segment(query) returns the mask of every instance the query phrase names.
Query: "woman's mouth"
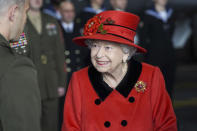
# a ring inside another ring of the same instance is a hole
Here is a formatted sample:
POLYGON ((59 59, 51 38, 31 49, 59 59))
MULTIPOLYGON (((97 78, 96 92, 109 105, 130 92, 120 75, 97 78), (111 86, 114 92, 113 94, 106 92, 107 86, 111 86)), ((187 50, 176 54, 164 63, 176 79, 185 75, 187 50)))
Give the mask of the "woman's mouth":
POLYGON ((107 65, 109 62, 107 61, 100 61, 96 60, 96 63, 101 66, 107 65))

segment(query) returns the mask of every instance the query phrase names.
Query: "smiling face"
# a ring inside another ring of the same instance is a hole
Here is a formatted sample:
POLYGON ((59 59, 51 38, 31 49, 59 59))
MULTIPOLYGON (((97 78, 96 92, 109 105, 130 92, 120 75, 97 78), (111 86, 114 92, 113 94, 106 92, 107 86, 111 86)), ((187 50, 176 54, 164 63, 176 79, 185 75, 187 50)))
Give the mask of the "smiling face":
POLYGON ((121 70, 123 65, 123 60, 127 60, 129 54, 125 54, 122 49, 118 44, 112 42, 106 41, 97 40, 93 40, 90 45, 91 53, 91 60, 93 65, 97 70, 98 71, 102 73, 108 73, 113 74, 111 73, 118 71, 116 70, 121 70))
POLYGON ((75 12, 74 5, 70 2, 65 1, 67 2, 62 2, 60 6, 60 12, 62 16, 62 20, 67 23, 69 23, 73 21, 74 21, 75 16, 75 12))

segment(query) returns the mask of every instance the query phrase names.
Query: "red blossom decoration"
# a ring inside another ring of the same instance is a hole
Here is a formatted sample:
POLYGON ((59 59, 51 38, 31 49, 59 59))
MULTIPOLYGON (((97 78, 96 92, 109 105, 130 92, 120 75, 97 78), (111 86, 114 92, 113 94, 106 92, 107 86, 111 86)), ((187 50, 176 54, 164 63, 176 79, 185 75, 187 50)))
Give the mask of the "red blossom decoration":
POLYGON ((104 24, 114 24, 116 22, 114 21, 113 21, 109 16, 104 22, 104 24))
POLYGON ((87 36, 92 35, 97 33, 98 29, 101 24, 101 18, 97 16, 94 17, 89 20, 88 21, 85 26, 84 31, 84 35, 87 36))
POLYGON ((90 36, 93 35, 97 33, 106 34, 107 32, 107 31, 103 29, 103 25, 106 24, 113 24, 116 22, 114 21, 110 18, 107 18, 102 24, 101 21, 102 17, 100 16, 96 16, 94 17, 89 20, 88 21, 85 26, 84 31, 84 33, 82 33, 86 36, 90 36))

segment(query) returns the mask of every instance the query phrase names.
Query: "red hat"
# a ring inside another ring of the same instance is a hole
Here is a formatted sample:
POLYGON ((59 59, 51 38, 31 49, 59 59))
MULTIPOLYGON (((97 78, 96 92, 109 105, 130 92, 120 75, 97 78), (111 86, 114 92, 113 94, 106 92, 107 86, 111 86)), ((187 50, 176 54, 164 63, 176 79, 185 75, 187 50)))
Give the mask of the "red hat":
POLYGON ((85 41, 85 40, 89 39, 93 39, 110 41, 127 45, 131 46, 136 47, 138 52, 146 53, 146 50, 143 48, 135 44, 134 43, 134 38, 136 34, 136 29, 140 20, 141 19, 137 16, 133 14, 127 12, 119 11, 106 11, 102 12, 93 17, 94 18, 89 19, 84 28, 84 36, 77 37, 72 40, 79 45, 84 46, 86 46, 85 41))

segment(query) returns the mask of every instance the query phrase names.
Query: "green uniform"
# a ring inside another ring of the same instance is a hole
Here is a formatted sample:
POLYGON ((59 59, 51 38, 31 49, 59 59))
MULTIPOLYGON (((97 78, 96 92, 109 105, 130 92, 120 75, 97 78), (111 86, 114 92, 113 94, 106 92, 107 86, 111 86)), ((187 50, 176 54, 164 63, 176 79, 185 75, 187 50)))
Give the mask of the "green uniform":
POLYGON ((1 35, 0 36, 0 131, 40 131, 41 104, 40 92, 38 87, 37 78, 37 74, 34 66, 31 60, 24 56, 20 56, 13 53, 11 49, 7 40, 1 35))
POLYGON ((42 27, 42 31, 40 35, 28 18, 26 26, 27 32, 27 40, 30 45, 30 56, 32 59, 37 68, 38 74, 39 87, 40 89, 42 101, 42 127, 43 131, 55 131, 57 130, 58 118, 58 97, 57 88, 61 86, 61 87, 65 87, 65 83, 64 58, 64 47, 62 39, 60 34, 60 30, 56 21, 56 20, 51 17, 47 15, 42 13, 41 16, 42 27))

